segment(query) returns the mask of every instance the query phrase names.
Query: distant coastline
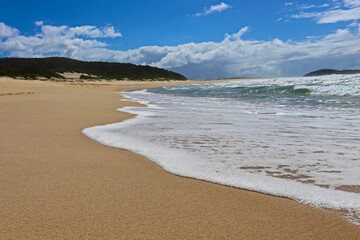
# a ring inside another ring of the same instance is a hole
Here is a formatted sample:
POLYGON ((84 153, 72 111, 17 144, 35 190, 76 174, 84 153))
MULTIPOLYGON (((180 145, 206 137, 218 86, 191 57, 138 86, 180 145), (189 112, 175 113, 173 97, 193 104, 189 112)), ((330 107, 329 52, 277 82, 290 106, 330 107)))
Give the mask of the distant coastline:
POLYGON ((326 69, 322 69, 315 71, 305 74, 304 77, 315 76, 331 75, 334 74, 359 74, 360 72, 360 70, 344 70, 326 69))

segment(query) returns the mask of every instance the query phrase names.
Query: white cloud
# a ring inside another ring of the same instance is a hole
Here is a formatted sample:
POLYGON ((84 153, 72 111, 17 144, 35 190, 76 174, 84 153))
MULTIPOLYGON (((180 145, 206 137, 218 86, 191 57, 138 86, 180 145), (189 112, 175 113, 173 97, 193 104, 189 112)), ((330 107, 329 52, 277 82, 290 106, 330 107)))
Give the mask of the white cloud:
POLYGON ((102 33, 103 34, 101 30, 94 26, 84 25, 86 26, 82 26, 70 28, 67 28, 66 26, 65 30, 67 35, 73 37, 78 36, 82 36, 92 38, 97 38, 102 37, 102 33))
POLYGON ((297 6, 297 8, 302 10, 307 9, 315 8, 317 6, 315 5, 299 5, 301 6, 297 6))
POLYGON ((285 2, 284 6, 285 5, 286 6, 290 6, 294 4, 293 2, 285 2))
POLYGON ((211 5, 209 8, 205 8, 204 11, 200 13, 196 13, 195 16, 201 16, 210 14, 216 12, 221 12, 229 8, 231 8, 231 6, 223 2, 219 2, 221 3, 215 5, 211 5))
POLYGON ((81 37, 96 38, 104 38, 109 37, 111 38, 122 37, 122 34, 120 32, 116 32, 113 26, 110 26, 102 28, 101 29, 96 27, 97 26, 86 25, 75 27, 69 27, 65 25, 61 26, 41 25, 40 24, 43 35, 48 36, 56 36, 61 35, 65 36, 69 38, 83 36, 81 37))
POLYGON ((111 26, 100 29, 94 26, 80 26, 76 27, 60 26, 43 25, 42 20, 35 23, 37 26, 41 26, 41 32, 33 36, 29 36, 19 35, 19 31, 0 22, 0 36, 6 37, 0 42, 0 52, 7 52, 9 56, 14 56, 25 57, 36 56, 57 55, 76 58, 77 51, 105 47, 105 43, 94 39, 94 38, 117 37, 123 36, 120 33, 115 31, 113 26, 111 26))
POLYGON ((358 27, 359 25, 359 23, 355 21, 353 22, 352 23, 347 26, 349 27, 358 27))
POLYGON ((308 4, 296 5, 296 8, 300 10, 303 10, 317 8, 325 8, 330 7, 330 4, 326 3, 321 5, 308 4))
MULTIPOLYGON (((360 19, 360 0, 342 0, 342 5, 337 0, 332 2, 336 5, 332 6, 329 4, 324 4, 317 7, 331 7, 325 11, 315 12, 303 12, 296 14, 294 14, 290 17, 295 18, 313 18, 317 20, 317 23, 321 24, 330 23, 334 23, 344 21, 349 21, 356 20, 360 19)), ((306 6, 302 7, 301 6, 297 8, 303 10, 307 8, 306 6)))
POLYGON ((323 12, 319 17, 317 23, 334 23, 342 21, 349 21, 356 20, 360 19, 360 7, 355 7, 357 8, 347 9, 348 10, 340 9, 332 10, 327 12, 323 12))
POLYGON ((321 14, 316 12, 306 13, 302 12, 298 14, 294 14, 290 17, 298 19, 301 18, 320 18, 321 14))
POLYGON ((225 39, 230 40, 228 39, 233 40, 238 40, 250 29, 248 28, 250 27, 246 26, 242 28, 236 33, 231 34, 227 34, 229 33, 225 34, 225 39))
POLYGON ((355 7, 360 6, 360 0, 344 0, 344 5, 347 7, 355 7))
POLYGON ((110 38, 122 37, 122 34, 120 32, 116 32, 113 26, 110 26, 103 29, 103 37, 112 37, 110 38))
POLYGON ((352 67, 356 68, 360 68, 360 36, 359 32, 352 33, 347 29, 341 29, 324 37, 312 37, 305 41, 300 42, 288 41, 283 41, 276 38, 270 41, 244 40, 240 37, 247 31, 247 26, 234 34, 226 34, 224 40, 220 42, 188 43, 175 46, 166 46, 162 47, 154 46, 147 46, 132 50, 124 51, 109 50, 96 48, 78 52, 78 58, 89 60, 104 60, 108 61, 129 62, 140 64, 147 64, 180 72, 192 78, 207 78, 226 77, 250 75, 255 76, 275 76, 300 75, 318 68, 348 68, 352 67), (341 61, 335 61, 335 59, 341 59, 341 61), (357 56, 359 60, 354 60, 357 56))
POLYGON ((0 23, 0 41, 2 38, 6 38, 18 35, 19 33, 19 32, 16 28, 12 28, 12 27, 6 25, 5 23, 1 22, 0 23))
MULTIPOLYGON (((244 40, 243 37, 250 28, 244 27, 235 33, 225 35, 223 41, 215 42, 186 43, 174 46, 147 46, 125 51, 107 49, 104 42, 93 39, 86 39, 90 36, 99 36, 100 33, 90 26, 83 26, 71 28, 64 26, 42 26, 42 32, 31 37, 17 34, 0 41, 0 51, 5 52, 7 56, 37 57, 42 56, 62 56, 85 60, 124 62, 129 62, 137 64, 145 64, 177 71, 191 78, 211 78, 241 76, 296 76, 320 68, 360 68, 360 28, 356 27, 354 22, 353 27, 340 29, 325 36, 312 36, 303 41, 296 41, 275 39, 266 41, 252 40, 244 40)), ((108 35, 114 34, 109 30, 108 35)))
POLYGON ((338 29, 335 33, 331 34, 328 35, 323 38, 326 40, 337 41, 341 42, 344 41, 351 40, 353 39, 353 35, 350 31, 349 29, 338 29))
POLYGON ((45 23, 42 21, 35 21, 35 25, 40 26, 41 26, 45 23))

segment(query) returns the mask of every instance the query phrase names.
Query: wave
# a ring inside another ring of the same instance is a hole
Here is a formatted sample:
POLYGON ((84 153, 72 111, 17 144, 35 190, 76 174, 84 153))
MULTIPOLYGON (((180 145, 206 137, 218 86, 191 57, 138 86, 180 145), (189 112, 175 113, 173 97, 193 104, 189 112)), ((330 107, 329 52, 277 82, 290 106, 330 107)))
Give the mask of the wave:
MULTIPOLYGON (((170 94, 153 94, 150 89, 124 93, 131 100, 147 104, 148 108, 129 107, 118 110, 138 115, 137 117, 118 123, 84 129, 83 134, 105 145, 129 150, 147 157, 167 171, 173 174, 288 198, 320 208, 329 208, 348 211, 358 217, 360 210, 360 194, 341 190, 341 186, 357 186, 359 181, 358 173, 359 165, 359 111, 340 110, 331 108, 320 108, 297 106, 289 108, 262 101, 238 101, 238 99, 201 98, 192 98, 170 94)), ((290 86, 279 88, 272 86, 272 88, 256 87, 251 89, 268 93, 273 91, 301 96, 309 94, 307 89, 290 86)), ((170 91, 175 92, 181 89, 191 89, 193 95, 201 86, 189 86, 171 87, 170 91)), ((203 86, 203 91, 213 88, 213 86, 203 86)))
POLYGON ((83 134, 105 145, 129 150, 147 157, 167 171, 174 174, 260 192, 277 196, 287 197, 312 206, 346 210, 358 217, 360 213, 360 194, 356 192, 347 192, 342 187, 359 185, 359 176, 360 160, 359 156, 360 114, 358 93, 360 84, 360 76, 338 76, 268 79, 177 86, 128 92, 124 95, 130 100, 146 104, 148 108, 130 107, 119 110, 138 115, 137 117, 118 123, 84 129, 83 134))
POLYGON ((272 98, 288 96, 288 97, 295 96, 326 96, 335 96, 358 97, 360 96, 360 74, 354 75, 335 75, 315 77, 286 78, 268 79, 263 79, 243 81, 234 81, 211 84, 195 84, 183 86, 169 87, 152 91, 154 92, 165 94, 171 94, 187 96, 206 97, 237 98, 251 97, 272 98))

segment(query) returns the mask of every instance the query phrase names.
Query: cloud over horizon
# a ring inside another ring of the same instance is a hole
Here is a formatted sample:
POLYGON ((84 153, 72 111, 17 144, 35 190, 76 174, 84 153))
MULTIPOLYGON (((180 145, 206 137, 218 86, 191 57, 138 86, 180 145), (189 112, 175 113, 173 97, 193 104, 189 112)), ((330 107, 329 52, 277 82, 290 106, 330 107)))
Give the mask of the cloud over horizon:
POLYGON ((107 43, 99 39, 121 37, 121 33, 115 31, 114 27, 110 26, 103 28, 88 25, 74 27, 45 25, 40 21, 35 24, 41 28, 41 33, 29 36, 21 35, 18 29, 9 26, 4 23, 0 23, 0 54, 11 57, 36 57, 61 56, 83 60, 96 61, 128 62, 137 64, 150 65, 180 72, 190 78, 210 78, 244 76, 262 76, 266 77, 291 76, 297 76, 319 68, 360 68, 360 24, 353 24, 344 29, 339 29, 324 36, 312 36, 303 41, 283 40, 276 38, 269 40, 244 40, 243 38, 250 29, 247 25, 235 33, 225 34, 223 40, 216 42, 212 41, 196 43, 192 42, 171 46, 145 46, 125 51, 109 49, 107 43))

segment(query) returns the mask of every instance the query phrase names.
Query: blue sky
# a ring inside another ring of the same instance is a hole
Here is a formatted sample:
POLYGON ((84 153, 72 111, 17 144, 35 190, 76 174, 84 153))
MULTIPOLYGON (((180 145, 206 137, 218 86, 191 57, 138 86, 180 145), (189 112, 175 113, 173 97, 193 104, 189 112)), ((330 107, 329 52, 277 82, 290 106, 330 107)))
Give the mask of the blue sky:
POLYGON ((360 68, 360 0, 274 1, 264 0, 240 1, 214 1, 162 0, 94 1, 4 1, 0 10, 0 57, 32 57, 61 56, 84 60, 110 61, 152 65, 179 72, 190 78, 211 78, 245 76, 263 76, 267 77, 298 76, 320 68, 330 68, 345 69, 360 68))

